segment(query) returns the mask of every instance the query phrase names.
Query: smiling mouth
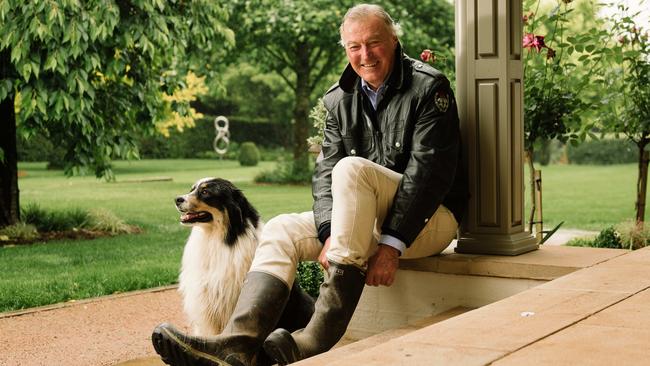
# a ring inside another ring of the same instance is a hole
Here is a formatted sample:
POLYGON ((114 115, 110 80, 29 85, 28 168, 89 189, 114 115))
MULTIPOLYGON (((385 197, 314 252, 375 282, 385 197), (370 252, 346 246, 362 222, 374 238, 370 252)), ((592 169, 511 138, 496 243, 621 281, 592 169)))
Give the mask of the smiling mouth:
POLYGON ((361 64, 362 67, 367 68, 373 68, 377 66, 378 62, 374 62, 376 63, 368 64, 361 64))
POLYGON ((199 212, 186 212, 182 213, 180 219, 181 223, 185 224, 189 224, 199 222, 209 222, 212 220, 212 216, 209 212, 201 211, 199 212))

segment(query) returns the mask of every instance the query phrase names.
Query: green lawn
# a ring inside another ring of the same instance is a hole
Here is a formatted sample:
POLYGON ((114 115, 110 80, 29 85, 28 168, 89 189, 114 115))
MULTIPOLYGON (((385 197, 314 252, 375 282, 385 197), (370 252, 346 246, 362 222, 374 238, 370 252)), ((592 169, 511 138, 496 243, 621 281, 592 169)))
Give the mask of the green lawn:
MULTIPOLYGON (((217 176, 232 180, 240 187, 258 209, 265 220, 284 212, 300 212, 311 208, 310 188, 306 186, 274 186, 253 184, 252 179, 260 170, 273 168, 273 163, 266 162, 257 167, 240 167, 237 162, 200 160, 146 160, 133 162, 115 162, 116 182, 106 182, 90 177, 66 178, 60 171, 48 171, 42 163, 21 163, 19 169, 27 174, 19 180, 22 205, 36 203, 46 209, 90 208, 101 207, 110 210, 129 223, 143 227, 144 233, 85 241, 60 241, 32 245, 0 248, 0 312, 174 283, 177 277, 182 249, 189 229, 178 224, 178 216, 173 203, 174 196, 187 192, 194 181, 205 176, 217 176), (171 177, 173 181, 137 183, 131 181, 153 177, 171 177)), ((564 220, 564 228, 598 230, 634 217, 636 166, 631 164, 615 166, 551 166, 543 168, 544 200, 544 212, 547 229, 564 220)))
MULTIPOLYGON (((635 218, 635 208, 637 169, 636 164, 625 164, 623 165, 597 166, 573 165, 552 165, 542 168, 543 202, 543 210, 545 225, 545 229, 551 229, 560 222, 564 221, 562 228, 572 228, 599 231, 608 226, 617 224, 626 220, 631 220, 635 218)), ((524 198, 529 199, 528 187, 524 198)))
POLYGON ((260 170, 273 168, 273 163, 262 163, 257 167, 240 167, 238 162, 199 160, 147 160, 132 162, 117 162, 115 169, 117 182, 107 182, 90 177, 66 178, 61 172, 45 170, 45 164, 35 163, 20 164, 19 170, 26 172, 26 176, 19 179, 22 205, 37 203, 43 208, 56 210, 77 207, 87 209, 98 207, 109 209, 123 219, 144 229, 144 233, 85 241, 59 241, 26 246, 6 247, 0 249, 0 312, 5 311, 174 283, 177 277, 182 249, 190 228, 180 226, 173 199, 178 195, 186 193, 197 179, 208 176, 223 177, 236 183, 258 209, 265 220, 280 213, 305 211, 311 209, 311 195, 309 186, 262 186, 251 183, 253 178, 260 170), (171 177, 173 181, 140 183, 128 182, 149 177, 171 177))

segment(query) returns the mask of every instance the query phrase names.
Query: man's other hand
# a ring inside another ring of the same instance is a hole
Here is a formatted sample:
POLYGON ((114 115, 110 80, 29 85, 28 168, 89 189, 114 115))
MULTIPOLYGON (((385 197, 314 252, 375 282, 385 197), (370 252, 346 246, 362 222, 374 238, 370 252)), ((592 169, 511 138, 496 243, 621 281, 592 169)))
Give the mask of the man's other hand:
POLYGON ((321 265, 326 271, 329 267, 329 263, 326 254, 329 249, 330 245, 330 241, 331 237, 328 237, 325 242, 321 251, 318 257, 318 261, 321 265))
POLYGON ((370 286, 377 286, 381 285, 386 286, 392 286, 399 263, 398 256, 399 258, 399 251, 391 246, 379 244, 377 252, 369 258, 368 266, 368 270, 366 278, 366 284, 370 286))

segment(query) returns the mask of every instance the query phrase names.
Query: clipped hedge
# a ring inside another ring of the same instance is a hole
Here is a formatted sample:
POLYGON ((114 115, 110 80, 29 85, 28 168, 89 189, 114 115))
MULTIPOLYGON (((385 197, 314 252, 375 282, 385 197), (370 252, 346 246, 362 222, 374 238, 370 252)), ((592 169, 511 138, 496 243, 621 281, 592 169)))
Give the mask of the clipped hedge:
MULTIPOLYGON (((207 116, 196 122, 196 127, 186 129, 182 132, 171 130, 169 139, 161 135, 149 136, 142 136, 137 139, 141 157, 152 159, 175 158, 201 158, 216 157, 213 148, 213 141, 216 135, 214 124, 215 116, 207 116)), ((229 119, 230 145, 225 158, 230 159, 238 159, 239 142, 251 141, 264 150, 277 151, 281 148, 287 148, 292 146, 292 126, 287 123, 273 123, 266 121, 247 121, 234 117, 229 119)), ((64 151, 57 143, 43 136, 35 135, 28 140, 18 139, 18 161, 50 161, 56 165, 62 166, 64 151)), ((279 153, 274 153, 273 161, 279 153)), ((265 155, 262 160, 269 160, 265 155)))
MULTIPOLYGON (((197 121, 195 128, 186 129, 182 132, 172 131, 169 138, 161 136, 149 136, 140 138, 139 143, 141 158, 189 158, 206 157, 206 152, 213 151, 213 142, 216 135, 214 124, 215 116, 207 116, 197 121)), ((238 144, 247 141, 253 142, 260 147, 267 148, 290 147, 292 142, 291 125, 285 124, 260 121, 245 121, 234 117, 229 119, 230 144, 226 158, 237 159, 238 155, 238 144)))
POLYGON ((615 164, 634 163, 638 161, 638 149, 634 143, 626 139, 603 139, 599 140, 589 140, 582 143, 577 146, 568 145, 567 150, 567 156, 570 163, 575 164, 608 165, 615 164))
POLYGON ((27 162, 46 161, 48 162, 47 169, 62 169, 65 163, 64 157, 65 153, 64 148, 58 145, 55 146, 48 138, 42 135, 34 135, 28 139, 20 138, 17 139, 17 149, 18 161, 27 162))

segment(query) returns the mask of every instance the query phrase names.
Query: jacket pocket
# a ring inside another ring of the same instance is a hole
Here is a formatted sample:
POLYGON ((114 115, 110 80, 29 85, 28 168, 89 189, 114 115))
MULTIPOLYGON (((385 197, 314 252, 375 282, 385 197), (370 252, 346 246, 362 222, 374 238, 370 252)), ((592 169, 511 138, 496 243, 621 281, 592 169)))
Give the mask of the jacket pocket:
POLYGON ((403 122, 399 121, 395 126, 390 127, 385 135, 384 142, 387 146, 390 151, 394 151, 396 153, 401 153, 405 148, 404 133, 403 122))
POLYGON ((372 137, 368 136, 364 136, 361 138, 356 138, 352 136, 342 136, 342 141, 348 156, 354 156, 367 157, 370 151, 372 151, 374 143, 372 137))

